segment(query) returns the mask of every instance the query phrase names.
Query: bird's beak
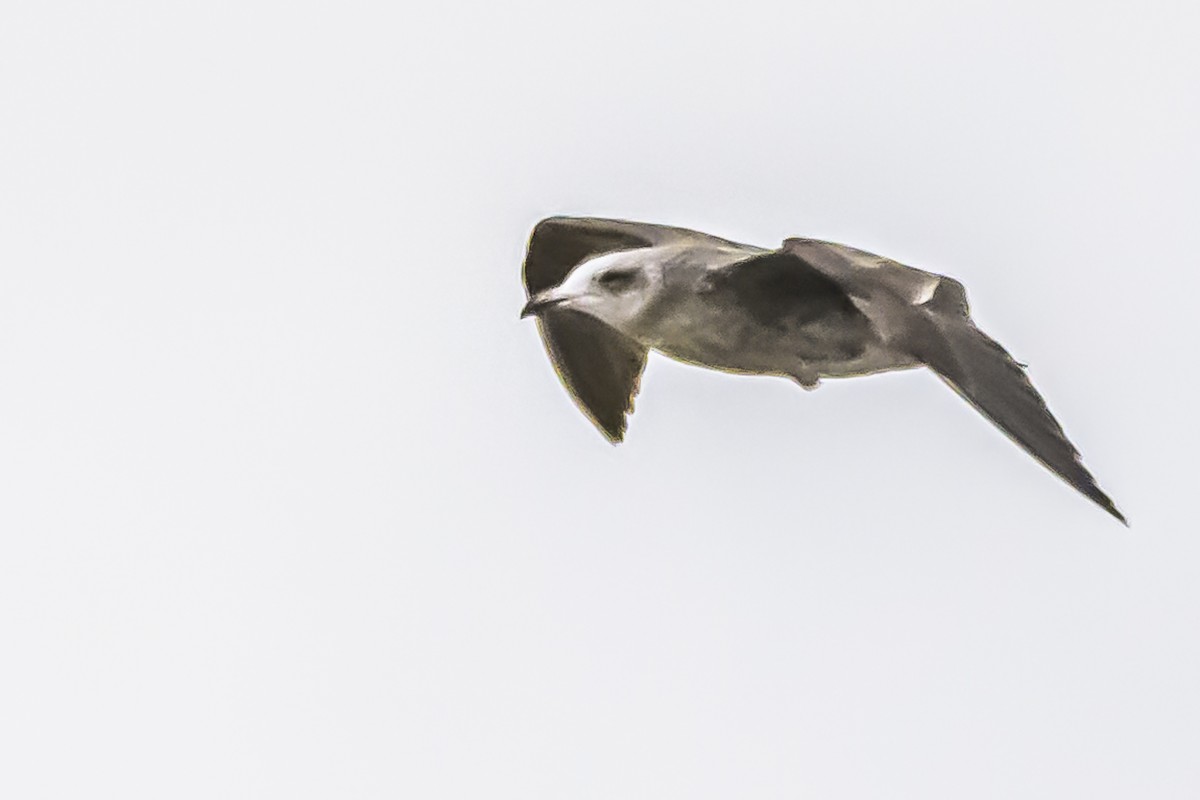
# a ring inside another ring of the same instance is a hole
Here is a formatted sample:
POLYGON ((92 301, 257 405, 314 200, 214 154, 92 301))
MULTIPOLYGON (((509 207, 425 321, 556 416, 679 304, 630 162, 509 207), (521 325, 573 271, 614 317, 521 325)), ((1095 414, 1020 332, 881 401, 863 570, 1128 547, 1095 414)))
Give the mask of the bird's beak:
POLYGON ((521 311, 521 318, 533 315, 538 315, 546 309, 562 303, 569 299, 568 297, 556 294, 551 289, 537 294, 530 298, 521 311))

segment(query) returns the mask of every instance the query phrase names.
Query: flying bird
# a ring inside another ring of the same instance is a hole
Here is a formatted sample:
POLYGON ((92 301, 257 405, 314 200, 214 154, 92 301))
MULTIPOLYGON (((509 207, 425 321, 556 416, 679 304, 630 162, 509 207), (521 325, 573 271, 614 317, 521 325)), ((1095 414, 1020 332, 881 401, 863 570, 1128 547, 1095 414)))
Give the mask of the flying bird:
POLYGON ((1123 523, 1125 518, 1081 463, 1079 455, 1017 361, 972 322, 963 286, 958 281, 841 244, 793 237, 772 251, 681 228, 609 219, 554 217, 538 222, 530 238, 523 269, 528 300, 520 316, 535 316, 547 351, 560 378, 583 411, 611 442, 621 442, 650 349, 676 359, 730 373, 784 376, 811 390, 824 378, 847 377, 926 366, 1034 458, 1123 523))

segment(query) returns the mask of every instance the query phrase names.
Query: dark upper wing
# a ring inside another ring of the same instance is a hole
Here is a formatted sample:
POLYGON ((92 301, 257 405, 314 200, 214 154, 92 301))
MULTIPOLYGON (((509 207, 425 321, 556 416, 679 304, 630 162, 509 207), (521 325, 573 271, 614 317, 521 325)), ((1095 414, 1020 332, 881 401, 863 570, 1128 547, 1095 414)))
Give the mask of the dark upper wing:
POLYGON ((961 284, 951 278, 911 267, 887 258, 843 245, 815 240, 794 238, 787 240, 781 250, 803 261, 820 274, 837 283, 873 321, 885 336, 897 325, 902 329, 910 314, 905 309, 919 308, 925 311, 944 310, 968 314, 965 292, 961 284), (898 319, 889 318, 898 315, 898 319))
POLYGON ((790 254, 782 251, 773 251, 749 256, 712 272, 708 279, 708 290, 729 294, 729 304, 743 308, 761 324, 768 327, 782 327, 792 324, 803 324, 840 311, 858 314, 847 292, 836 282, 790 254))
MULTIPOLYGON (((567 310, 549 309, 538 320, 539 329, 556 371, 580 407, 610 441, 622 441, 626 428, 626 422, 646 359, 647 351, 636 343, 592 317, 567 310)), ((669 244, 688 240, 722 242, 714 237, 685 229, 608 219, 553 217, 538 223, 531 236, 523 269, 526 290, 529 296, 559 284, 580 261, 610 252, 669 244)))
POLYGON ((626 417, 631 412, 647 357, 647 350, 603 323, 588 315, 570 310, 549 309, 538 320, 538 326, 555 370, 581 409, 613 444, 622 441, 626 430, 626 417))
POLYGON ((1125 518, 1082 465, 1079 455, 1021 367, 1000 345, 977 328, 970 318, 964 290, 959 282, 851 248, 812 240, 792 239, 785 243, 784 250, 811 265, 815 270, 843 286, 884 337, 925 363, 1004 433, 1062 479, 1125 524, 1125 518))
POLYGON ((1099 487, 1090 472, 1082 465, 1079 454, 1028 378, 1024 369, 996 342, 980 330, 966 317, 955 320, 947 318, 938 320, 940 331, 953 356, 950 360, 940 356, 941 348, 936 349, 934 357, 925 359, 927 364, 947 383, 1013 440, 1062 479, 1123 523, 1129 524, 1111 499, 1099 487))
POLYGON ((706 279, 704 291, 712 295, 712 302, 719 306, 742 309, 761 328, 774 331, 796 343, 796 357, 817 360, 848 360, 861 356, 872 337, 870 322, 843 287, 791 254, 781 250, 748 254, 719 268, 711 270, 706 279))

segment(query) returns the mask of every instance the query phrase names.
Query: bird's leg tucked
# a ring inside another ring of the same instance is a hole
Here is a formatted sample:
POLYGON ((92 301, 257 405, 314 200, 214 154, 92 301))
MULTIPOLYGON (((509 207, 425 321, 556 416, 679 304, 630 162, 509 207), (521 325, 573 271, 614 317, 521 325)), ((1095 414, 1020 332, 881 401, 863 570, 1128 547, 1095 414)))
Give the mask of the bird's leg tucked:
POLYGON ((820 384, 820 379, 817 372, 809 366, 802 366, 791 373, 790 377, 798 383, 801 387, 807 391, 812 391, 818 388, 820 384))

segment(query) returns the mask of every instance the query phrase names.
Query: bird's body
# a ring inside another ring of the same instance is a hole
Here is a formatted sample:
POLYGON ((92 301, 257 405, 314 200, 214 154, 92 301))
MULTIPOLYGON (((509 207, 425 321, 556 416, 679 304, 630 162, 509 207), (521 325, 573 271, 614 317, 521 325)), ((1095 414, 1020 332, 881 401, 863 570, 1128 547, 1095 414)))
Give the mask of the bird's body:
POLYGON ((621 441, 648 350, 726 372, 788 376, 810 390, 821 380, 927 366, 1033 456, 1120 520, 1124 518, 1079 462, 1078 455, 1019 366, 1000 346, 976 328, 970 317, 963 288, 957 281, 842 245, 807 239, 788 239, 779 250, 766 250, 679 228, 591 218, 549 218, 535 227, 524 266, 529 301, 522 315, 537 314, 548 351, 562 379, 584 411, 611 441, 621 441))
POLYGON ((741 266, 748 256, 697 248, 680 251, 668 271, 679 282, 657 309, 648 332, 638 339, 643 345, 678 359, 729 372, 785 375, 809 386, 821 377, 845 377, 913 366, 917 363, 884 344, 863 314, 843 294, 824 292, 785 265, 782 271, 760 260, 753 280, 747 281, 741 266), (705 256, 718 256, 704 265, 705 256))

